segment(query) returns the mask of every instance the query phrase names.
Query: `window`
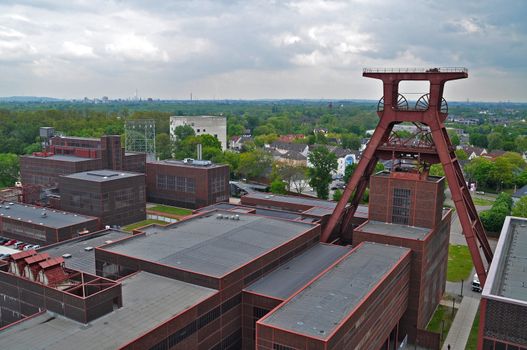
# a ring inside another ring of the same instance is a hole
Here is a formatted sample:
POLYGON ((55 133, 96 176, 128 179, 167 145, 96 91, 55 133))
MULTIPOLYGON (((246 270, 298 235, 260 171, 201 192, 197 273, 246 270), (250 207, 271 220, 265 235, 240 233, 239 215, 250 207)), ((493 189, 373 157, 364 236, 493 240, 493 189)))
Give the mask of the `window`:
POLYGON ((408 225, 409 223, 410 208, 411 202, 410 200, 411 192, 409 189, 404 189, 394 188, 393 192, 392 215, 392 222, 397 224, 401 224, 408 225))
POLYGON ((200 131, 199 127, 196 131, 198 134, 200 131))
POLYGON ((279 344, 275 343, 273 345, 273 350, 295 350, 295 348, 279 344))
POLYGON ((203 129, 203 132, 206 132, 206 129, 203 129))

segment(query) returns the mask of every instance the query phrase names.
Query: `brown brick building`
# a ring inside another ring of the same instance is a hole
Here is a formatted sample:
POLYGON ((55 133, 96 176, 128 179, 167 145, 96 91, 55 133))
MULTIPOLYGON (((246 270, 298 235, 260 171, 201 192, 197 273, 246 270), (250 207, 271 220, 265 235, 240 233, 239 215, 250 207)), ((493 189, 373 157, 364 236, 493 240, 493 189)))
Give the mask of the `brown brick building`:
POLYGON ((32 155, 25 155, 20 157, 20 171, 22 184, 26 185, 56 186, 59 175, 66 175, 79 172, 104 169, 121 170, 145 173, 146 155, 142 153, 127 153, 121 145, 120 135, 107 135, 99 139, 95 138, 70 137, 56 136, 51 138, 49 148, 44 152, 37 152, 32 155))
POLYGON ((368 241, 406 247, 412 249, 410 284, 410 293, 408 309, 401 325, 409 335, 413 343, 419 330, 424 330, 443 295, 446 283, 446 274, 451 216, 451 210, 442 210, 444 178, 432 177, 421 177, 415 174, 382 172, 370 178, 370 197, 369 220, 354 230, 353 235, 353 245, 368 241))
POLYGON ((59 177, 60 205, 61 209, 83 214, 88 214, 99 217, 102 225, 125 225, 146 219, 145 174, 108 170, 93 170, 59 177))
POLYGON ((97 217, 80 215, 70 212, 61 211, 29 205, 13 202, 15 203, 2 203, 0 206, 0 231, 2 235, 11 238, 34 244, 45 245, 63 241, 89 232, 93 232, 100 229, 100 223, 97 217))
POLYGON ((194 209, 214 204, 220 202, 228 202, 229 198, 229 167, 226 165, 221 165, 213 164, 208 161, 197 161, 188 159, 184 161, 170 160, 147 162, 146 179, 148 201, 159 203, 172 205, 194 209))

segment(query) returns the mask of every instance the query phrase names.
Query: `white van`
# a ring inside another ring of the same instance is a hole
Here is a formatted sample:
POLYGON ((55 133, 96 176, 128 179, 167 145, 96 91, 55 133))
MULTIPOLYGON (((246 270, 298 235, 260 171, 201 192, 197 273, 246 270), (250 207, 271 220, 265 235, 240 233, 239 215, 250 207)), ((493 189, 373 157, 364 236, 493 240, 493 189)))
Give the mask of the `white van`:
POLYGON ((482 292, 482 287, 481 287, 479 279, 477 274, 474 274, 473 280, 472 283, 472 291, 478 292, 482 292))

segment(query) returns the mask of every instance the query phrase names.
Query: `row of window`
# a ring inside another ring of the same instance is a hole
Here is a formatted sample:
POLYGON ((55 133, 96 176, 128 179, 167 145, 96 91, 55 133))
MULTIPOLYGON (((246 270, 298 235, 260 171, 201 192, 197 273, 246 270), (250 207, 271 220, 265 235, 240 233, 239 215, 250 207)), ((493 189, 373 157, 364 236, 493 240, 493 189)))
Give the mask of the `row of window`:
POLYGON ((392 215, 392 223, 399 224, 408 225, 409 223, 410 207, 411 203, 410 198, 412 192, 408 189, 393 188, 393 192, 392 215))
MULTIPOLYGON (((178 330, 165 339, 153 346, 148 350, 168 350, 184 340, 196 332, 221 316, 234 307, 241 303, 241 293, 236 296, 228 300, 219 306, 210 311, 199 318, 188 324, 184 327, 178 330)), ((231 339, 232 334, 214 348, 225 349, 233 345, 226 343, 231 343, 242 337, 238 334, 235 339, 231 339)))
POLYGON ((156 180, 156 185, 158 189, 163 190, 167 190, 181 192, 191 193, 195 193, 196 189, 195 180, 196 179, 187 177, 177 176, 158 174, 156 180))
POLYGON ((25 225, 12 222, 6 222, 4 221, 2 225, 2 231, 9 233, 21 235, 21 236, 33 238, 37 240, 46 241, 46 230, 42 229, 31 227, 25 225))
POLYGON ((224 174, 219 174, 211 179, 211 187, 210 189, 212 194, 218 193, 222 193, 226 191, 226 186, 227 180, 224 174))

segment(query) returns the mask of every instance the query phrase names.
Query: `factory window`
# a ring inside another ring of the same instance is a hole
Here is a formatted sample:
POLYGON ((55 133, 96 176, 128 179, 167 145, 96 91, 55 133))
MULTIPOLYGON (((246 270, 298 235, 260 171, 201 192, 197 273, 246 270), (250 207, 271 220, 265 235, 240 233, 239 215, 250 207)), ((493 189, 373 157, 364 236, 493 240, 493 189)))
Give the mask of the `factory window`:
POLYGON ((116 191, 115 192, 114 196, 115 204, 115 209, 132 206, 134 204, 135 200, 134 191, 135 193, 134 188, 126 188, 128 189, 124 189, 116 191))
POLYGON ((275 343, 273 345, 273 350, 295 350, 295 348, 279 344, 275 343))
POLYGON ((199 133, 200 131, 199 127, 196 132, 199 133))
POLYGON ((211 193, 215 194, 216 193, 222 193, 226 191, 226 182, 227 184, 226 178, 224 174, 222 174, 212 178, 211 185, 211 193))
POLYGON ((32 238, 41 241, 46 241, 46 233, 44 229, 35 228, 31 226, 26 226, 26 224, 22 222, 9 222, 4 219, 2 231, 6 233, 10 233, 18 235, 25 237, 32 238))
POLYGON ((157 188, 160 189, 167 189, 167 176, 165 175, 159 175, 158 173, 157 178, 157 188))
POLYGON ((401 224, 408 225, 409 223, 410 206, 411 202, 410 203, 411 190, 407 189, 394 188, 393 193, 392 216, 392 222, 397 224, 401 224))

